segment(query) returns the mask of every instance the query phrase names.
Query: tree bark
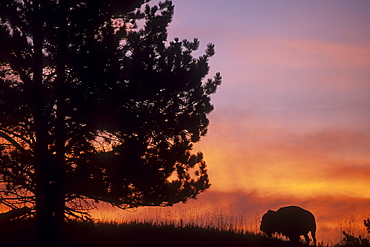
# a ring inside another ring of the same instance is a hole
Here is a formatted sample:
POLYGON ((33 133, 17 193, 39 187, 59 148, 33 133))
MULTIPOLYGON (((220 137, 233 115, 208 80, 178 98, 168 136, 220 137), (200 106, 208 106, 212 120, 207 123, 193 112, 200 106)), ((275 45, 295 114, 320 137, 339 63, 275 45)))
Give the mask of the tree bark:
POLYGON ((68 0, 60 0, 60 10, 58 18, 59 30, 59 41, 56 60, 57 62, 56 66, 57 76, 55 83, 57 102, 57 117, 55 133, 56 147, 56 165, 54 173, 55 185, 55 204, 54 208, 56 229, 59 235, 59 242, 63 242, 65 209, 65 174, 66 170, 65 161, 65 147, 66 137, 65 118, 66 120, 65 101, 66 96, 65 87, 66 74, 65 71, 65 60, 67 41, 67 17, 69 2, 68 0))
POLYGON ((34 115, 35 133, 36 137, 35 150, 36 162, 35 166, 36 184, 36 189, 35 193, 36 199, 36 241, 43 243, 53 242, 53 219, 53 211, 51 194, 52 196, 53 194, 51 175, 51 167, 52 161, 49 153, 48 146, 49 133, 48 132, 48 120, 46 115, 45 102, 42 91, 42 64, 43 60, 42 47, 43 43, 42 22, 41 0, 35 0, 33 3, 33 10, 34 14, 33 21, 33 41, 34 45, 33 64, 33 75, 32 84, 30 87, 30 106, 34 115))

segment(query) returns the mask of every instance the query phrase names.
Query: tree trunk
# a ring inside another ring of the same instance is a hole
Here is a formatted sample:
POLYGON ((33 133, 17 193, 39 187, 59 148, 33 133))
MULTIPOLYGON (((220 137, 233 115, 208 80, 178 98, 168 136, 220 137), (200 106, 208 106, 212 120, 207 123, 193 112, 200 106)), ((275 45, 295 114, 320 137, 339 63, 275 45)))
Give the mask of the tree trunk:
POLYGON ((34 18, 33 16, 33 41, 34 45, 33 64, 33 79, 30 94, 30 106, 33 111, 36 136, 35 150, 36 162, 35 166, 36 184, 36 189, 35 193, 36 199, 36 241, 40 243, 55 243, 56 231, 53 222, 54 207, 53 202, 53 196, 54 192, 52 174, 52 158, 49 152, 49 133, 48 118, 45 106, 45 102, 42 88, 43 56, 42 52, 43 40, 43 29, 42 31, 43 20, 41 8, 42 6, 41 0, 35 0, 33 3, 34 18))
POLYGON ((65 81, 66 77, 65 68, 65 61, 67 41, 67 26, 68 0, 62 0, 60 3, 60 10, 58 18, 59 30, 59 41, 56 59, 56 65, 57 77, 55 81, 55 85, 57 101, 57 118, 55 131, 56 149, 56 164, 54 176, 55 182, 55 222, 59 237, 59 241, 63 243, 65 210, 65 174, 66 170, 65 159, 65 147, 66 137, 65 120, 66 116, 65 107, 65 100, 66 96, 65 87, 65 81))

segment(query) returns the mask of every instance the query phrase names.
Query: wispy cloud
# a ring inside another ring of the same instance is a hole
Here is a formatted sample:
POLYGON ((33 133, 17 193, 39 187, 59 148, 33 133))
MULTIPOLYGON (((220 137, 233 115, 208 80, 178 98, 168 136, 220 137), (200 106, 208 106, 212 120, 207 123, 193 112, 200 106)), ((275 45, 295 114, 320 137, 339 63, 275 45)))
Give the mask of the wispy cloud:
POLYGON ((355 68, 368 68, 370 65, 370 46, 359 46, 319 40, 301 39, 274 36, 270 36, 237 41, 238 46, 232 46, 236 50, 235 55, 238 51, 240 57, 244 57, 246 61, 251 62, 256 65, 272 65, 291 68, 289 69, 306 69, 310 70, 320 68, 318 69, 327 70, 333 68, 339 68, 347 70, 355 68))

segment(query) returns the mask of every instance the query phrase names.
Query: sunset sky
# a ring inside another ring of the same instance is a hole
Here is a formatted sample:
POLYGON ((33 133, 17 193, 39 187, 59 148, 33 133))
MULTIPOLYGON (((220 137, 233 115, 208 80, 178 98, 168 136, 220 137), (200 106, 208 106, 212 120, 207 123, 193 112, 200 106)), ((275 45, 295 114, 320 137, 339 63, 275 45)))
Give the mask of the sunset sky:
MULTIPOLYGON (((169 28, 169 41, 176 37, 189 39, 198 38, 201 43, 201 51, 205 50, 207 43, 215 43, 216 54, 210 61, 211 70, 209 77, 220 71, 223 77, 223 83, 211 100, 216 109, 209 116, 210 121, 209 132, 193 150, 202 151, 206 160, 212 185, 210 189, 187 205, 195 205, 212 210, 232 207, 234 211, 261 215, 269 209, 277 209, 282 206, 296 204, 312 211, 316 216, 319 227, 318 239, 327 239, 322 236, 329 226, 338 227, 338 219, 347 215, 354 215, 361 222, 370 212, 370 1, 312 1, 174 0, 175 12, 173 21, 169 28)), ((173 206, 180 208, 185 205, 173 206)))

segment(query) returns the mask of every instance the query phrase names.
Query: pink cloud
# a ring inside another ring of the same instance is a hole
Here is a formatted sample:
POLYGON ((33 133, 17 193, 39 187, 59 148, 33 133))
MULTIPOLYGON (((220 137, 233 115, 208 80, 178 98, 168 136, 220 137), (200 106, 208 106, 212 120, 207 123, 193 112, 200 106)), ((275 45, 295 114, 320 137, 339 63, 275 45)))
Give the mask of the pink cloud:
POLYGON ((259 86, 263 85, 267 87, 271 90, 278 89, 284 89, 288 91, 287 86, 294 87, 308 87, 311 89, 327 87, 334 88, 335 90, 352 88, 360 86, 369 89, 368 78, 368 72, 370 68, 370 46, 340 43, 311 39, 304 39, 274 36, 265 36, 263 37, 246 37, 242 38, 238 37, 233 38, 229 37, 233 44, 226 47, 220 47, 224 50, 211 61, 211 67, 221 71, 225 79, 229 84, 238 86, 239 90, 244 89, 246 92, 255 86, 259 86))
POLYGON ((319 67, 320 68, 336 67, 348 70, 354 68, 368 68, 370 65, 370 46, 356 46, 325 41, 287 38, 273 37, 268 37, 264 38, 259 38, 255 40, 250 40, 240 41, 242 42, 241 46, 252 52, 254 58, 256 63, 268 63, 285 66, 291 68, 310 69, 319 67))

